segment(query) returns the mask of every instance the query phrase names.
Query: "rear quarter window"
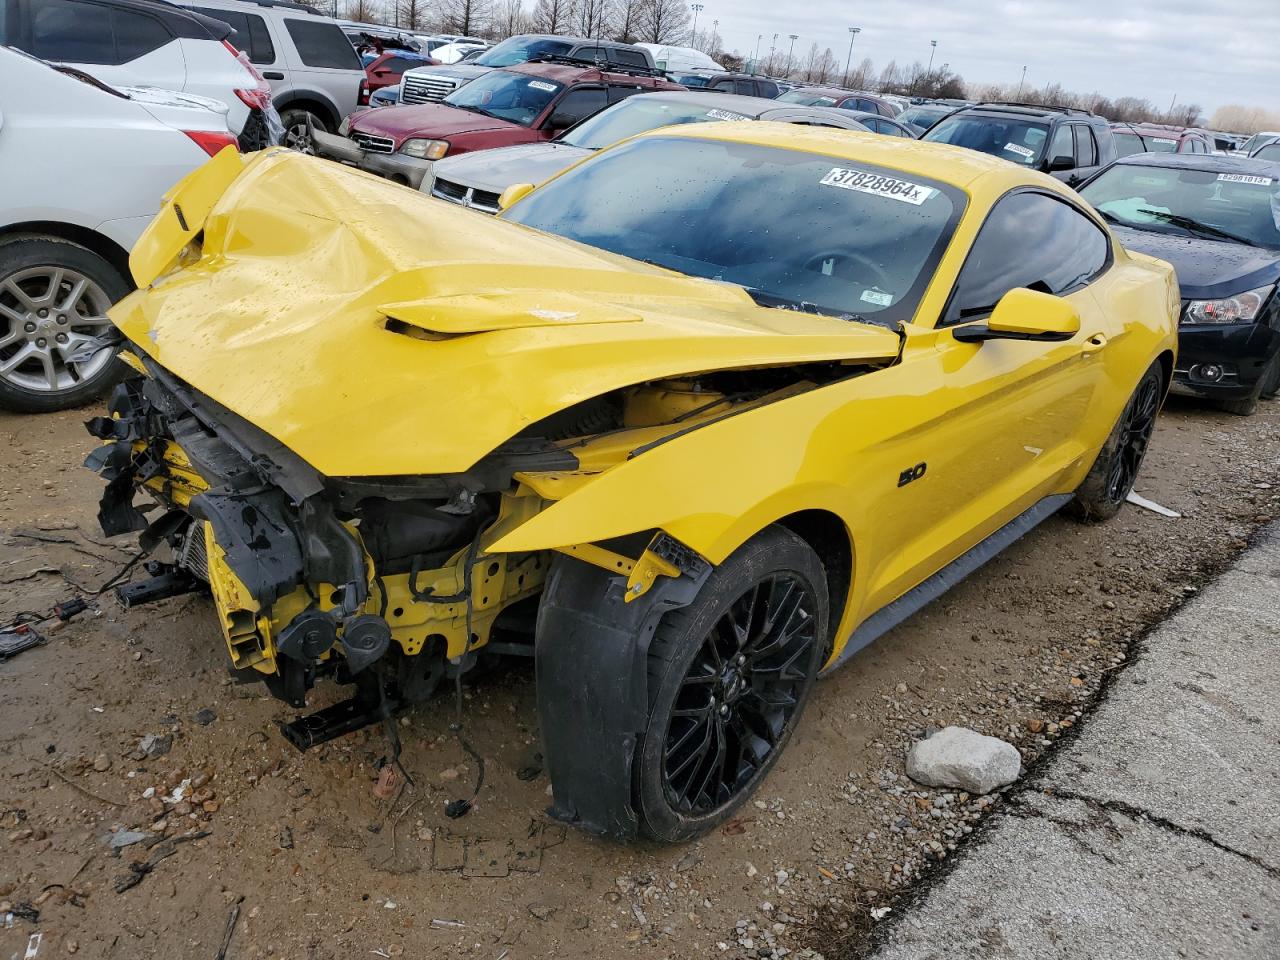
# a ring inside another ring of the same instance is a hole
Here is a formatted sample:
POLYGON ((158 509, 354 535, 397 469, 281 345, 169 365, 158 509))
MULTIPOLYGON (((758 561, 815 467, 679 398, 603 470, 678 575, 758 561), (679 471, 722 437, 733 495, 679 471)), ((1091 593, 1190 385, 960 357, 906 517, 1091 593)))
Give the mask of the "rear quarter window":
POLYGON ((265 20, 260 16, 237 11, 192 6, 194 11, 226 23, 236 32, 230 40, 233 45, 247 54, 253 64, 270 64, 275 62, 275 52, 265 20))
POLYGON ((338 26, 332 22, 312 21, 286 17, 284 21, 289 34, 295 45, 302 63, 309 67, 360 70, 361 66, 356 51, 338 26))

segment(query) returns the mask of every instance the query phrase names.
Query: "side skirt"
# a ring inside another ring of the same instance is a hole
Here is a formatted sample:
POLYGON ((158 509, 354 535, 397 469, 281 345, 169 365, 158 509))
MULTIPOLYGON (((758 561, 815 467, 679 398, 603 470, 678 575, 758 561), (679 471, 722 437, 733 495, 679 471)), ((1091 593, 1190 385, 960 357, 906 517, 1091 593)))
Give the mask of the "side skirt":
POLYGON ((1068 503, 1073 495, 1064 494, 1044 498, 930 577, 868 617, 854 632, 836 659, 824 673, 836 669, 855 654, 939 597, 1068 503))

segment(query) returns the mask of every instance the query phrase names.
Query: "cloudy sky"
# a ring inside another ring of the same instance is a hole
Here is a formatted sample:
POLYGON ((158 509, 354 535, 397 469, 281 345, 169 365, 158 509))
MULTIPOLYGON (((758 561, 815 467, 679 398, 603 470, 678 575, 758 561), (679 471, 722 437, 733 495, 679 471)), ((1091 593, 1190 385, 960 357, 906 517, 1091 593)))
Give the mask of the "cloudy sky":
POLYGON ((895 57, 900 64, 928 61, 931 39, 938 39, 936 65, 945 62, 969 81, 1017 83, 1024 63, 1029 86, 1058 80, 1066 89, 1115 96, 1135 95, 1166 109, 1172 98, 1200 104, 1207 114, 1229 102, 1280 110, 1280 0, 960 0, 888 0, 870 5, 823 0, 704 0, 698 26, 701 31, 717 18, 725 46, 752 55, 759 33, 763 58, 776 32, 781 55, 785 55, 791 32, 800 35, 795 44, 797 58, 814 42, 831 47, 843 69, 849 41, 848 26, 860 26, 853 50, 854 63, 871 55, 878 69, 895 57))

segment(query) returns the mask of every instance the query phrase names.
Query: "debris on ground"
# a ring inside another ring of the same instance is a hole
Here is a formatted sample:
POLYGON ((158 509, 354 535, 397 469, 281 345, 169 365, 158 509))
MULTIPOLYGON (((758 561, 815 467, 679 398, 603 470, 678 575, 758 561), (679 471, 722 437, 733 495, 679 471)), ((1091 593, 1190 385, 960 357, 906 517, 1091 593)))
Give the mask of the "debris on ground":
POLYGON ((1141 496, 1134 491, 1130 491, 1126 499, 1128 503, 1130 503, 1164 517, 1174 519, 1180 519, 1182 515, 1171 509, 1141 496))
POLYGON ((178 844, 198 840, 211 834, 207 831, 197 831, 164 840, 156 845, 146 861, 129 863, 129 872, 118 877, 114 885, 115 893, 123 893, 138 885, 161 862, 177 852, 178 844))
POLYGON ((983 795, 1017 780, 1021 767, 1021 757, 1016 748, 1005 741, 965 728, 950 726, 913 745, 907 756, 906 771, 910 778, 927 786, 955 788, 977 795, 983 795))

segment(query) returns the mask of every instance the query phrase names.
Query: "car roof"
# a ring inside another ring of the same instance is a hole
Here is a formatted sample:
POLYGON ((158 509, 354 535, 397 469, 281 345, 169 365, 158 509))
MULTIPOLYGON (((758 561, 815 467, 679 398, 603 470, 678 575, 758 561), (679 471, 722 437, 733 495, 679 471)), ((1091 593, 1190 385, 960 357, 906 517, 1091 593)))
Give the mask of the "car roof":
POLYGON ((542 77, 567 85, 582 79, 616 80, 641 85, 640 81, 652 81, 657 85, 657 89, 680 89, 678 85, 659 77, 607 68, 603 70, 593 65, 534 60, 499 69, 507 71, 542 77))
POLYGON ((689 104, 739 115, 753 119, 759 119, 770 113, 811 116, 814 120, 829 117, 835 119, 857 119, 856 112, 833 108, 804 106, 761 97, 732 95, 696 89, 688 90, 668 89, 634 96, 624 101, 645 100, 676 104, 689 104))
POLYGON ((968 189, 984 179, 991 184, 987 192, 993 197, 1016 185, 1033 182, 1048 191, 1068 196, 1075 195, 1071 189, 1048 175, 1027 171, 1003 159, 963 147, 826 127, 771 123, 767 122, 721 122, 683 125, 676 128, 661 128, 641 134, 641 138, 665 137, 695 138, 757 145, 825 155, 840 160, 869 163, 968 189))
POLYGON ((956 115, 1006 116, 1010 115, 1044 119, 1063 118, 1071 118, 1078 122, 1101 119, 1083 110, 1067 111, 1061 108, 1026 104, 978 104, 973 106, 957 108, 956 115))
POLYGON ((1230 173, 1265 176, 1280 180, 1280 161, 1269 161, 1245 157, 1204 154, 1139 153, 1117 159, 1116 164, 1175 168, 1197 170, 1205 172, 1230 173))

